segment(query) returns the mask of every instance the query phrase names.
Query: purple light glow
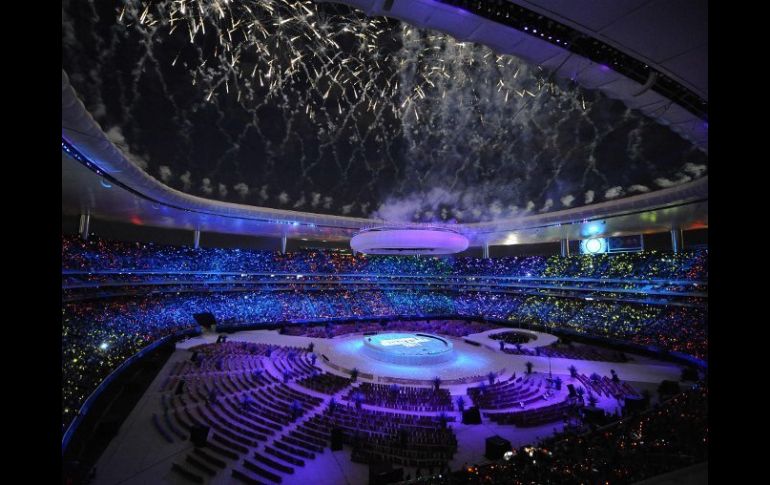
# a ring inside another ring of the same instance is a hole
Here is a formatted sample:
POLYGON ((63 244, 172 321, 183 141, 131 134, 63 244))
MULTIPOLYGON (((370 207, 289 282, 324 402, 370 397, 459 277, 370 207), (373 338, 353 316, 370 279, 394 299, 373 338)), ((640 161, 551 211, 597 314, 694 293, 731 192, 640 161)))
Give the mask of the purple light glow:
POLYGON ((407 229, 384 228, 372 230, 363 231, 355 235, 350 242, 352 249, 367 254, 451 254, 463 251, 468 248, 469 240, 463 235, 450 230, 430 229, 407 229))

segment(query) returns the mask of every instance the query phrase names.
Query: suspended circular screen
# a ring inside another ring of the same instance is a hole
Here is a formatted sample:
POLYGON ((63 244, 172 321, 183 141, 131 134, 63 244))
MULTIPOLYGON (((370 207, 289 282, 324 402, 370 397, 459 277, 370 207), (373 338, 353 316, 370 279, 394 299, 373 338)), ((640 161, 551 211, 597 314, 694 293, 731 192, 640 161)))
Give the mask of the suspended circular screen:
POLYGON ((452 254, 464 251, 469 245, 467 237, 451 229, 435 227, 407 228, 400 228, 382 227, 362 230, 353 236, 350 243, 353 250, 366 254, 397 255, 439 255, 452 254))

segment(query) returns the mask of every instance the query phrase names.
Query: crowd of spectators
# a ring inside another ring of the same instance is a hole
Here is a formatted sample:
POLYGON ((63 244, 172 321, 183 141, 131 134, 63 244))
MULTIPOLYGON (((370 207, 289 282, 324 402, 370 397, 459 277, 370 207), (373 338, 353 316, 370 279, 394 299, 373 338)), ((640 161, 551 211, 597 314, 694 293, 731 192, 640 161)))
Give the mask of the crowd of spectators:
POLYGON ((676 308, 672 307, 660 312, 655 318, 647 320, 643 326, 634 334, 628 336, 629 340, 640 345, 657 346, 705 359, 707 358, 707 349, 708 314, 705 309, 680 307, 676 308))
POLYGON ((602 280, 579 278, 535 278, 515 279, 491 276, 443 276, 351 274, 341 275, 322 273, 303 274, 188 272, 119 272, 105 271, 93 272, 66 270, 62 276, 62 299, 67 301, 124 296, 139 296, 147 294, 208 291, 217 292, 254 291, 267 289, 285 291, 353 290, 358 291, 395 289, 421 291, 425 290, 478 292, 492 290, 514 292, 521 294, 572 297, 588 297, 598 300, 619 300, 657 304, 684 304, 688 306, 704 306, 707 295, 707 283, 678 283, 667 280, 648 281, 625 279, 602 280))
POLYGON ((457 337, 461 337, 490 330, 499 327, 493 324, 473 321, 445 319, 404 321, 396 319, 367 322, 354 321, 348 322, 329 322, 322 325, 295 325, 283 327, 280 332, 287 335, 306 336, 316 338, 329 338, 356 333, 401 331, 408 332, 416 332, 436 334, 457 337))
POLYGON ((561 433, 536 445, 519 448, 509 460, 479 467, 474 465, 449 475, 422 477, 420 483, 435 485, 453 483, 479 484, 486 483, 529 483, 550 484, 573 483, 597 483, 629 484, 708 461, 708 388, 697 385, 683 393, 679 394, 644 413, 630 416, 607 426, 583 434, 561 433))
MULTIPOLYGON (((188 294, 114 298, 65 304, 63 309, 62 348, 64 378, 63 395, 63 412, 65 425, 72 419, 85 399, 107 375, 129 357, 159 338, 197 327, 193 314, 211 311, 220 326, 235 329, 295 320, 316 320, 328 318, 351 318, 367 316, 394 317, 399 315, 424 316, 454 314, 507 320, 517 324, 537 325, 549 329, 569 329, 581 334, 624 340, 681 352, 701 358, 706 358, 707 315, 704 310, 694 308, 600 302, 549 297, 480 294, 462 295, 455 300, 449 293, 371 292, 259 292, 188 294)), ((458 336, 465 334, 469 324, 453 328, 443 320, 428 325, 405 322, 386 324, 371 324, 375 330, 412 330, 458 336)), ((346 327, 339 325, 315 335, 331 336, 347 331, 346 327)))
POLYGON ((653 251, 614 254, 580 255, 565 258, 561 257, 550 257, 542 275, 549 277, 581 277, 629 279, 637 279, 646 280, 651 279, 704 280, 708 279, 707 251, 695 251, 675 253, 662 253, 653 251))
POLYGON ((401 275, 417 275, 428 276, 455 275, 619 279, 641 279, 708 280, 707 250, 689 251, 677 253, 646 252, 592 255, 576 255, 565 258, 557 256, 535 256, 486 259, 462 257, 420 258, 413 257, 352 255, 341 251, 306 251, 284 254, 274 251, 218 248, 201 248, 166 246, 149 243, 110 241, 94 238, 84 241, 74 236, 64 236, 62 243, 63 269, 93 271, 109 270, 133 272, 146 270, 183 271, 210 271, 248 273, 254 272, 303 274, 307 273, 401 275))
POLYGON ((515 311, 508 315, 508 320, 554 329, 567 329, 576 333, 629 341, 643 345, 656 347, 687 354, 700 358, 707 358, 707 313, 705 309, 679 306, 668 306, 645 304, 627 304, 609 301, 590 301, 566 298, 530 296, 525 298, 515 311))
MULTIPOLYGON (((547 329, 564 329, 587 335, 628 341, 705 358, 708 314, 704 308, 495 292, 493 287, 486 291, 451 291, 423 289, 345 289, 306 291, 299 288, 288 291, 170 292, 67 302, 63 304, 62 343, 63 391, 63 424, 65 429, 87 397, 105 377, 129 357, 158 339, 197 327, 193 314, 211 311, 222 328, 237 329, 284 322, 377 317, 385 318, 447 316, 451 315, 505 321, 547 329)), ((669 254, 651 252, 596 256, 493 258, 424 258, 352 255, 333 251, 311 251, 289 254, 266 251, 178 247, 64 237, 62 243, 63 276, 67 279, 67 271, 97 272, 110 271, 136 272, 141 270, 254 272, 303 274, 322 273, 337 275, 348 273, 391 275, 493 275, 497 276, 648 279, 665 278, 701 281, 707 279, 707 250, 669 254)), ((429 332, 459 336, 466 331, 444 321, 429 332)), ((399 329, 409 330, 400 321, 399 329)))
POLYGON ((111 301, 107 304, 82 302, 76 306, 64 308, 62 316, 62 400, 63 431, 68 426, 90 394, 95 390, 99 383, 127 359, 160 338, 196 327, 194 322, 184 308, 163 307, 162 318, 158 313, 158 306, 156 301, 127 299, 119 301, 111 301))

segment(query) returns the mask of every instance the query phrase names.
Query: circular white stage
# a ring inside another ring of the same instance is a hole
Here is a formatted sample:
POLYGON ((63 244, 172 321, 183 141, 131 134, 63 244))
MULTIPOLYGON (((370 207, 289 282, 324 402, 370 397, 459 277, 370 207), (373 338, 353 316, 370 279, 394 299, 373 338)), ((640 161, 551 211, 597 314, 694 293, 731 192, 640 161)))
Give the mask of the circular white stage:
POLYGON ((451 361, 454 357, 453 344, 447 339, 432 335, 417 333, 385 333, 380 334, 364 336, 363 353, 372 358, 385 362, 402 365, 433 365, 451 361))
POLYGON ((373 374, 376 378, 385 377, 429 381, 436 377, 446 381, 476 377, 485 378, 486 374, 491 371, 498 373, 507 366, 511 367, 511 356, 497 352, 486 346, 469 344, 460 339, 433 336, 428 342, 418 342, 437 353, 428 356, 428 360, 420 360, 425 354, 421 355, 420 347, 409 347, 397 344, 415 342, 399 340, 411 338, 419 334, 391 333, 366 336, 359 334, 347 335, 322 341, 316 340, 316 351, 329 360, 319 359, 319 363, 331 364, 349 370, 356 367, 362 374, 373 374), (399 348, 387 354, 382 351, 383 347, 399 348), (383 346, 382 342, 395 341, 397 345, 383 346), (365 340, 372 337, 372 341, 365 340))

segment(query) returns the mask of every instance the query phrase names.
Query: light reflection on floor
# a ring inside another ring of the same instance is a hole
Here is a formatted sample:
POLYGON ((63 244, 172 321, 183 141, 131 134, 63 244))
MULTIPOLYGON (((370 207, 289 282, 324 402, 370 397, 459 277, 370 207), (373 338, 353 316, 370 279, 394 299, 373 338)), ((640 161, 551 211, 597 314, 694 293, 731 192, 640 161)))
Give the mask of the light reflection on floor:
POLYGON ((325 355, 333 362, 340 364, 344 363, 345 368, 355 368, 364 373, 372 373, 379 376, 420 379, 431 379, 437 376, 443 379, 452 379, 484 374, 490 370, 498 371, 506 366, 506 360, 510 368, 510 358, 504 354, 497 353, 487 348, 473 346, 457 339, 451 339, 455 352, 455 357, 449 361, 432 365, 401 365, 379 361, 366 356, 363 351, 363 337, 359 335, 353 335, 333 339, 327 342, 320 342, 316 341, 320 352, 325 355))

